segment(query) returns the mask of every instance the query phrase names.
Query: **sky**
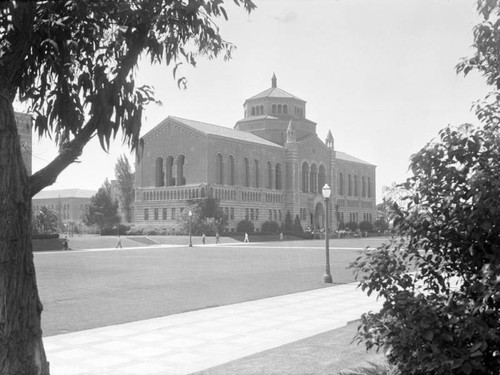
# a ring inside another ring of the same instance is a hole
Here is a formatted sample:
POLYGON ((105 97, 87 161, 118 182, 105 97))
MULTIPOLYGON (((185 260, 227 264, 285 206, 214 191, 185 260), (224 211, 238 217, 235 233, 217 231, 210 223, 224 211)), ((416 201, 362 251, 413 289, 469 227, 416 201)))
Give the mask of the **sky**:
MULTIPOLYGON (((461 58, 472 55, 473 27, 479 21, 473 0, 254 0, 258 8, 251 15, 227 1, 229 21, 219 20, 221 35, 237 47, 231 60, 199 58, 196 68, 183 65, 179 73, 187 78, 187 90, 180 90, 174 80, 171 67, 151 66, 145 61, 140 64, 136 78, 139 83, 153 84, 157 98, 163 105, 149 105, 144 112, 141 134, 145 134, 169 115, 186 118, 232 128, 243 115, 243 104, 246 99, 271 87, 271 76, 276 73, 278 87, 306 101, 307 118, 317 123, 317 135, 323 140, 331 129, 336 148, 377 166, 376 194, 378 202, 382 200, 382 187, 408 178, 409 157, 438 135, 439 130, 449 125, 477 123, 470 106, 487 95, 488 89, 482 77, 473 73, 465 77, 456 74, 455 67, 461 58)), ((97 190, 106 178, 114 180, 114 166, 119 155, 126 154, 134 162, 133 156, 118 137, 106 154, 95 140, 88 144, 79 162, 69 166, 49 189, 79 188, 97 190)), ((49 140, 33 136, 33 173, 42 168, 57 155, 57 147, 49 140)))

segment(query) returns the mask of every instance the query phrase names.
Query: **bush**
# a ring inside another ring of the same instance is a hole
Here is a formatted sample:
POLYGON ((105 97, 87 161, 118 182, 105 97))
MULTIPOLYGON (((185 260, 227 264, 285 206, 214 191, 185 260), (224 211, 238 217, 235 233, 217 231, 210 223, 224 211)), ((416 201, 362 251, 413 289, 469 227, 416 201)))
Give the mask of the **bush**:
POLYGON ((440 139, 429 144, 411 158, 412 177, 403 186, 409 192, 401 207, 394 203, 392 217, 398 236, 374 251, 367 251, 353 263, 362 290, 377 295, 385 301, 380 312, 363 315, 357 338, 364 341, 367 348, 388 348, 387 358, 403 374, 500 374, 500 337, 498 329, 500 318, 500 201, 500 150, 498 146, 500 131, 498 125, 487 125, 482 128, 476 128, 466 125, 458 129, 446 128, 440 132, 440 139))
POLYGON ((303 233, 304 231, 302 227, 301 222, 299 216, 300 215, 296 215, 295 220, 293 226, 293 232, 295 235, 299 235, 303 233))
POLYGON ((355 232, 358 230, 358 224, 355 222, 349 222, 345 224, 345 229, 350 231, 355 232))
POLYGON ((32 239, 55 239, 59 238, 60 235, 56 233, 54 234, 34 234, 32 235, 32 239))
POLYGON ((273 221, 267 221, 262 224, 261 231, 262 233, 271 234, 276 234, 280 232, 280 227, 278 223, 273 221))
POLYGON ((101 231, 101 235, 106 236, 115 236, 119 234, 124 235, 128 233, 130 229, 130 226, 129 226, 121 224, 119 225, 115 225, 107 226, 103 227, 101 231))
POLYGON ((382 232, 384 232, 388 230, 389 228, 389 226, 387 222, 383 219, 377 219, 374 224, 375 231, 376 230, 382 232))
POLYGON ((371 222, 367 221, 363 221, 359 223, 359 230, 362 232, 366 232, 368 233, 373 232, 373 225, 371 222))
POLYGON ((247 220, 241 220, 237 225, 237 232, 242 233, 246 233, 250 234, 254 233, 254 225, 251 221, 247 220))

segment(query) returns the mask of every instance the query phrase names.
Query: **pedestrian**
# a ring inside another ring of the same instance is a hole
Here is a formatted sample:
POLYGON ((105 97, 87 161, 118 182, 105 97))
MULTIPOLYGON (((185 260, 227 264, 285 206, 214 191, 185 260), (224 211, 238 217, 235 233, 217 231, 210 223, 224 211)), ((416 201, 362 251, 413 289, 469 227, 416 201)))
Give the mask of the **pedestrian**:
POLYGON ((249 237, 247 232, 245 232, 244 241, 244 243, 249 243, 249 237))
POLYGON ((202 242, 204 245, 206 241, 206 237, 204 233, 202 235, 202 242))
POLYGON ((283 240, 284 236, 283 237, 283 232, 280 232, 280 240, 283 240))
POLYGON ((69 242, 67 237, 65 237, 65 239, 63 241, 63 248, 64 250, 68 250, 69 248, 69 242))
POLYGON ((116 248, 122 248, 121 238, 119 235, 118 240, 118 242, 116 246, 116 248))
POLYGON ((220 237, 218 232, 216 232, 216 237, 215 235, 216 243, 216 244, 220 243, 220 237))

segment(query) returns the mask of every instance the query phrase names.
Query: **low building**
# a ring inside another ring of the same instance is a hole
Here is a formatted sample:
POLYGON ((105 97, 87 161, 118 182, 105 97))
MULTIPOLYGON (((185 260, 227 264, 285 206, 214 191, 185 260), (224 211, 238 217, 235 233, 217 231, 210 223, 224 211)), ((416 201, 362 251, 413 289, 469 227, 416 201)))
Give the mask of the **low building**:
POLYGON ((58 217, 63 223, 69 221, 81 221, 82 217, 88 210, 91 197, 97 193, 93 190, 75 189, 63 189, 61 190, 44 190, 35 195, 32 199, 32 209, 34 213, 38 212, 42 206, 46 206, 55 212, 58 217))

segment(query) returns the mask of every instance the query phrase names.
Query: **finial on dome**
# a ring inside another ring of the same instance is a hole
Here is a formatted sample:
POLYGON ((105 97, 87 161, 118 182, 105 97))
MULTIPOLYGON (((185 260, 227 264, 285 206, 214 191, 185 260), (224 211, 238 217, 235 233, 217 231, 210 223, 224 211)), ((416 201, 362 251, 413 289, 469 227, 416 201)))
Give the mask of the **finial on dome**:
POLYGON ((277 86, 277 79, 275 73, 273 73, 272 80, 272 88, 276 88, 277 86))

